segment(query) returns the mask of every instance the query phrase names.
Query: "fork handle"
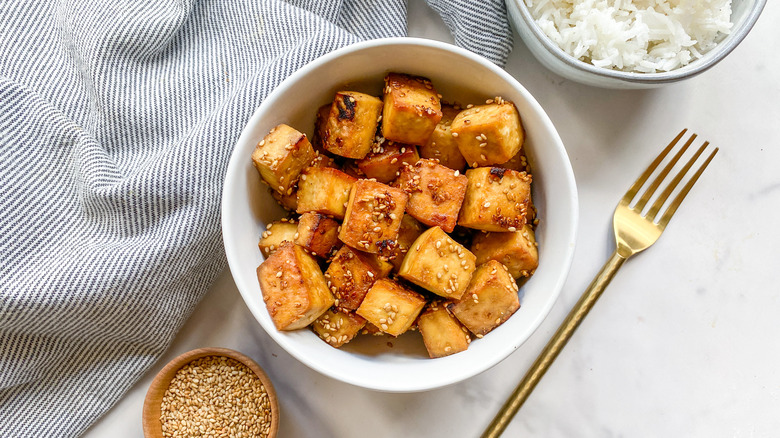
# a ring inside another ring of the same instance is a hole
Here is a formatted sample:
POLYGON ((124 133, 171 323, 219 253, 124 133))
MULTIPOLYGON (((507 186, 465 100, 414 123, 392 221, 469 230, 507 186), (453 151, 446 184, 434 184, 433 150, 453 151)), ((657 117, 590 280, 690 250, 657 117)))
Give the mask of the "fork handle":
POLYGON ((517 412, 529 396, 585 317, 593 307, 618 270, 628 258, 619 254, 616 249, 608 260, 583 294, 532 365, 514 391, 482 435, 482 438, 497 438, 501 435, 517 412))

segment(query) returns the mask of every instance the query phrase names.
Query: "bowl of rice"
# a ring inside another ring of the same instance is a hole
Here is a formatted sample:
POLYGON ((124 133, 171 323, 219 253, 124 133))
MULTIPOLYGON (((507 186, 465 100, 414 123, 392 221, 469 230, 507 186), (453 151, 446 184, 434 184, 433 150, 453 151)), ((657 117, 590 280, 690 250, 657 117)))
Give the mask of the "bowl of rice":
POLYGON ((507 0, 506 4, 511 20, 524 42, 535 57, 550 70, 568 79, 593 86, 620 89, 651 88, 693 77, 711 68, 732 51, 745 37, 754 25, 765 5, 767 0, 507 0))

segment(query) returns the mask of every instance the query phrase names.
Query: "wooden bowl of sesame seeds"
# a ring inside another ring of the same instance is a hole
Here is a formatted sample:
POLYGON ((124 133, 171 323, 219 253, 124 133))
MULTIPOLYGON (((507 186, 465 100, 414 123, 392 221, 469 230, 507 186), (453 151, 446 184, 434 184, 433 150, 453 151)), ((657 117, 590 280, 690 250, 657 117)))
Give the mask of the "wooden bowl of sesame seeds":
POLYGON ((188 437, 198 435, 221 437, 251 437, 274 438, 277 434, 279 422, 279 409, 275 391, 269 378, 256 362, 241 353, 226 348, 200 348, 180 355, 167 364, 157 375, 151 384, 144 402, 142 419, 144 436, 150 438, 188 437))

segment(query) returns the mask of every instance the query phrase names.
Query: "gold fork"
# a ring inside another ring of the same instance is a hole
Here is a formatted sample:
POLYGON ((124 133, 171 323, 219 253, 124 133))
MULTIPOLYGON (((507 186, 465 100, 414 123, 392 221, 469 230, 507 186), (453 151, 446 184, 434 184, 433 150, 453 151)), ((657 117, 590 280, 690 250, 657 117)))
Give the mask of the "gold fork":
POLYGON ((616 249, 565 319, 484 433, 481 438, 497 438, 502 434, 511 420, 569 340, 582 321, 594 305, 618 270, 628 258, 646 249, 657 241, 681 203, 704 170, 718 151, 718 147, 714 149, 678 193, 661 215, 662 209, 678 185, 710 144, 706 141, 672 179, 644 215, 643 210, 683 155, 696 138, 696 133, 692 135, 644 191, 632 207, 632 203, 650 177, 688 130, 684 129, 678 135, 659 155, 633 184, 619 202, 613 217, 613 225, 616 242, 616 249))

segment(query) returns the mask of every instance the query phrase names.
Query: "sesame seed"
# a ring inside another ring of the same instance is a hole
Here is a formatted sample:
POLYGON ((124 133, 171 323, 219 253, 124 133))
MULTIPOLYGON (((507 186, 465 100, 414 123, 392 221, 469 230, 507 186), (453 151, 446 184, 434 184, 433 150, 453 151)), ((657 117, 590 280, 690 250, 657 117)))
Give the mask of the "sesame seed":
POLYGON ((451 137, 456 137, 456 138, 458 137, 458 133, 457 132, 453 132, 451 135, 453 136, 451 137))

